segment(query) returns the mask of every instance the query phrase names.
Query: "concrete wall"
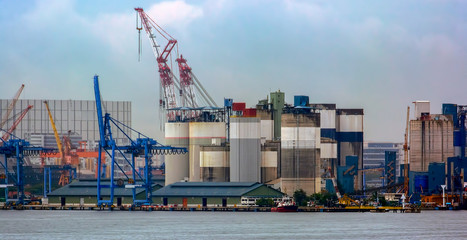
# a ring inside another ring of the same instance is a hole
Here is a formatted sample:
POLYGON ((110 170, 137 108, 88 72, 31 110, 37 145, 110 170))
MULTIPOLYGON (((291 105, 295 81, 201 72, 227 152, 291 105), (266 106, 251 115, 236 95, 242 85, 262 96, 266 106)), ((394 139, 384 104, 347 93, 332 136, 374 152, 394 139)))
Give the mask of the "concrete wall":
POLYGON ((454 156, 453 135, 453 123, 450 117, 449 118, 439 114, 438 120, 433 118, 430 120, 410 120, 410 151, 409 153, 410 171, 428 171, 429 163, 435 162, 442 163, 446 163, 448 157, 454 156))

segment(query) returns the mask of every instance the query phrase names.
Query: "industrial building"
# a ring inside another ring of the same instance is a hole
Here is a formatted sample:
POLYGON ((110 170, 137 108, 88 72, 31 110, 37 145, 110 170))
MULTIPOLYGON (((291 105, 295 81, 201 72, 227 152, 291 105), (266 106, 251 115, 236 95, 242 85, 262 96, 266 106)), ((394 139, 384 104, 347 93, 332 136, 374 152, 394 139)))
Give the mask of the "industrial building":
POLYGON ((254 205, 257 199, 263 198, 280 199, 285 195, 281 192, 258 182, 177 182, 153 192, 154 204, 171 205, 175 205, 187 207, 195 207, 200 206, 204 207, 211 206, 221 206, 225 207, 229 206, 254 205))
MULTIPOLYGON (((51 193, 47 194, 48 199, 48 203, 52 204, 61 203, 62 205, 69 204, 95 204, 97 201, 97 183, 96 179, 89 180, 81 179, 82 180, 77 180, 67 185, 57 189, 51 193)), ((115 188, 114 197, 114 201, 118 207, 121 204, 133 204, 133 189, 125 188, 124 184, 128 184, 128 181, 123 181, 121 187, 115 188)), ((145 194, 144 190, 140 189, 135 189, 136 199, 145 199, 145 194)), ((111 189, 107 188, 102 190, 101 196, 106 199, 110 198, 110 190, 111 189)), ((159 190, 162 186, 158 184, 154 183, 152 187, 153 191, 159 190)), ((108 184, 111 182, 108 179, 107 181, 103 181, 103 183, 108 184)), ((138 185, 142 183, 137 182, 138 185)))
MULTIPOLYGON (((376 142, 364 142, 363 159, 363 169, 367 169, 384 168, 385 164, 385 155, 387 151, 392 152, 396 152, 396 165, 395 169, 397 178, 401 176, 400 168, 400 164, 403 163, 403 158, 404 154, 403 147, 403 143, 376 142)), ((380 171, 375 171, 371 172, 369 171, 365 172, 365 181, 366 187, 382 187, 382 182, 383 170, 380 171)))
POLYGON ((414 119, 410 121, 410 170, 426 172, 430 163, 434 162, 438 162, 446 163, 448 157, 454 157, 454 145, 453 141, 454 127, 453 119, 452 115, 434 114, 430 114, 430 101, 416 101, 415 103, 414 119))
MULTIPOLYGON (((10 115, 15 116, 30 105, 33 106, 25 116, 13 132, 14 135, 20 138, 28 140, 32 145, 52 148, 56 146, 54 134, 44 102, 47 101, 58 131, 60 136, 67 135, 70 131, 72 138, 72 142, 75 146, 79 146, 78 141, 87 141, 91 142, 90 146, 96 147, 94 143, 99 140, 99 132, 96 113, 96 106, 95 101, 79 100, 57 100, 35 99, 18 99, 10 115)), ((126 125, 131 126, 132 121, 131 116, 131 102, 127 101, 104 101, 104 105, 106 106, 106 110, 126 125)), ((0 99, 0 118, 9 111, 6 111, 12 100, 0 99)), ((3 128, 8 129, 14 121, 8 121, 3 128)), ((124 140, 123 134, 119 134, 114 138, 124 140)))
MULTIPOLYGON (((335 104, 309 104, 309 96, 294 96, 294 104, 285 104, 285 93, 279 91, 270 93, 270 98, 258 102, 254 108, 247 108, 246 103, 225 99, 223 108, 184 108, 187 113, 180 112, 180 117, 165 124, 166 143, 173 146, 189 148, 189 155, 166 156, 166 185, 178 182, 259 182, 268 184, 291 196, 294 191, 301 189, 310 194, 319 192, 325 188, 323 179, 330 178, 330 171, 337 175, 337 167, 345 163, 345 156, 357 156, 358 169, 362 169, 363 157, 363 109, 337 109, 335 104)), ((355 176, 355 189, 362 189, 361 174, 357 172, 355 176)))

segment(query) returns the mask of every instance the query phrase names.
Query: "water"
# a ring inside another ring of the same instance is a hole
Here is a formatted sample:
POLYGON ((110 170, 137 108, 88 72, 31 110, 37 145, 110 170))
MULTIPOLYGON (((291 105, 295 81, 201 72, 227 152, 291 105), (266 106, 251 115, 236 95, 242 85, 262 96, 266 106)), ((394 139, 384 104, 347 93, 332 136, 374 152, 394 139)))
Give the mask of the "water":
POLYGON ((0 239, 224 239, 372 239, 467 239, 467 211, 426 211, 418 214, 386 213, 304 213, 238 212, 160 212, 78 211, 28 210, 21 211, 12 210, 0 211, 0 239))

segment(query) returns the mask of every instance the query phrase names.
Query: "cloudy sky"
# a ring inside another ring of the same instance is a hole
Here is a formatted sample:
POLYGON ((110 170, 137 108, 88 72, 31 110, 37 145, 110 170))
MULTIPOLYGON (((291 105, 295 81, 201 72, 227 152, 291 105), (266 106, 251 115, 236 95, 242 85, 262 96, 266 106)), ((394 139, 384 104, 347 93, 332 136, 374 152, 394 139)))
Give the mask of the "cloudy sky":
POLYGON ((467 1, 441 0, 408 1, 404 0, 378 1, 355 0, 351 1, 250 0, 238 1, 124 1, 62 0, 22 1, 0 0, 0 99, 11 98, 23 82, 26 86, 21 99, 59 99, 94 100, 92 78, 95 73, 100 76, 101 90, 104 100, 132 101, 133 127, 157 139, 161 139, 157 106, 159 89, 156 61, 145 35, 143 35, 143 53, 138 63, 138 36, 135 26, 135 7, 141 7, 179 42, 179 49, 205 87, 220 105, 225 97, 244 102, 253 107, 258 100, 279 89, 286 93, 286 102, 293 103, 293 95, 309 95, 312 103, 336 103, 339 108, 365 108, 365 141, 403 141, 406 108, 415 100, 430 100, 432 113, 440 113, 442 103, 467 104, 467 1))

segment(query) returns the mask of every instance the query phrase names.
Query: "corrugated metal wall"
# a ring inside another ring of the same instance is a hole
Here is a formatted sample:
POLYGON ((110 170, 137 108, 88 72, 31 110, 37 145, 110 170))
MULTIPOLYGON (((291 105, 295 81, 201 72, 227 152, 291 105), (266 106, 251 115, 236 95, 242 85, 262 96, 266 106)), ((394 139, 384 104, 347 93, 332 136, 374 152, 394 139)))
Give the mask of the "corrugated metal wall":
POLYGON ((240 118, 232 117, 230 120, 230 182, 260 182, 261 149, 260 142, 261 135, 260 118, 240 118))

